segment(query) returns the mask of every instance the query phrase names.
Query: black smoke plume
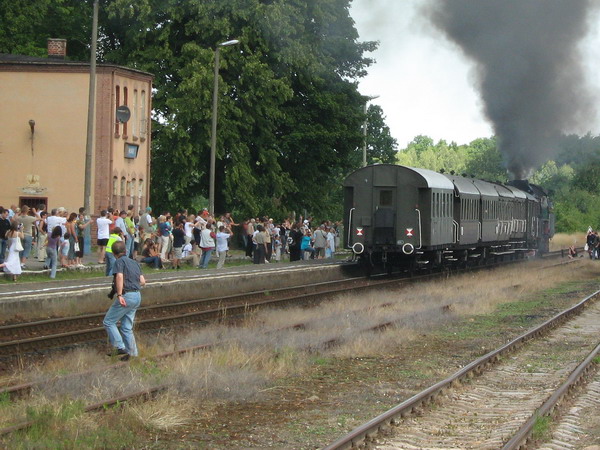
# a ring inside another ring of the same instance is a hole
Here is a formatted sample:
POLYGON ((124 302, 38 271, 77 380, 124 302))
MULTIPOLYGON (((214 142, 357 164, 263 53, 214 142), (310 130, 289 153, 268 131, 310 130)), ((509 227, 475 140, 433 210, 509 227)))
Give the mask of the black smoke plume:
POLYGON ((518 179, 526 177, 530 171, 552 157, 557 149, 558 139, 562 133, 584 129, 595 117, 594 102, 586 83, 583 64, 578 45, 588 31, 588 18, 593 8, 594 0, 430 0, 426 10, 430 20, 476 64, 475 79, 483 101, 485 114, 491 120, 510 173, 518 179))

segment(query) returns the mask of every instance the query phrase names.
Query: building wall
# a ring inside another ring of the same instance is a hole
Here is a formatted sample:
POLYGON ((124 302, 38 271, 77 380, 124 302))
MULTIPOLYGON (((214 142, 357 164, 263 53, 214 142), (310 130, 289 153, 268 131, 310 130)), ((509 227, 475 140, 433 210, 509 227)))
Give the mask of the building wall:
MULTIPOLYGON (((89 67, 37 67, 13 65, 0 67, 0 110, 0 166, 4 169, 0 177, 0 205, 7 207, 24 197, 46 199, 49 209, 61 206, 75 212, 83 203, 89 74, 89 67), (35 120, 35 128, 32 155, 30 119, 35 120)), ((97 66, 95 143, 92 173, 92 186, 91 213, 96 216, 101 209, 111 206, 120 209, 134 203, 137 209, 146 207, 149 199, 150 147, 151 76, 115 66, 97 66), (131 118, 126 125, 116 123, 116 107, 125 104, 124 93, 127 88, 127 104, 132 111, 131 118), (137 154, 132 158, 125 158, 125 144, 137 146, 137 154), (121 94, 117 102, 117 85, 121 94)))
POLYGON ((0 166, 3 170, 0 176, 0 205, 7 207, 18 203, 20 197, 36 197, 48 199, 49 208, 63 206, 72 211, 82 205, 84 176, 89 75, 84 73, 0 72, 0 122, 2 131, 0 135, 0 166), (35 120, 32 151, 32 134, 28 120, 35 120))
POLYGON ((126 72, 118 69, 98 75, 98 82, 100 95, 97 99, 98 108, 97 123, 97 138, 99 150, 96 155, 97 175, 104 174, 109 178, 96 181, 96 206, 101 209, 110 206, 119 209, 127 208, 132 203, 138 210, 147 206, 149 196, 150 146, 151 77, 126 72), (124 123, 117 122, 116 108, 125 104, 130 110, 130 119, 124 123))

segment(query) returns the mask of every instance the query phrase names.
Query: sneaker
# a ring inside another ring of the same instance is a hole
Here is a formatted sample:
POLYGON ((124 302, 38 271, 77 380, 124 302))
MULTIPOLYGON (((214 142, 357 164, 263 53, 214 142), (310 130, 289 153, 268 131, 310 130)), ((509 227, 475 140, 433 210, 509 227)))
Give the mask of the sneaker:
POLYGON ((116 349, 116 348, 111 351, 112 352, 107 353, 107 356, 113 357, 111 356, 125 355, 129 356, 126 350, 124 349, 116 349))
POLYGON ((130 355, 128 354, 126 354, 120 358, 119 359, 124 362, 129 360, 130 359, 130 355))
POLYGON ((26 264, 21 264, 21 268, 23 269, 27 269, 27 268, 26 264))

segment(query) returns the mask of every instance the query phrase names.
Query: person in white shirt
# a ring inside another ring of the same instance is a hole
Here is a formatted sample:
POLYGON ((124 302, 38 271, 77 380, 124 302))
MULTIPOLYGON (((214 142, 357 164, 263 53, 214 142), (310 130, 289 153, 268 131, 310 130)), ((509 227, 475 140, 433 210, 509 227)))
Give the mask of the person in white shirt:
POLYGON ((57 209, 53 208, 55 209, 52 209, 50 215, 46 217, 47 230, 51 233, 53 229, 57 226, 60 226, 60 221, 61 217, 57 216, 57 209))
POLYGON ((226 257, 228 249, 228 241, 232 233, 230 228, 227 228, 223 225, 219 226, 219 231, 216 235, 216 239, 217 241, 216 246, 219 256, 217 267, 218 269, 223 268, 226 257))
POLYGON ((104 263, 105 254, 106 246, 108 242, 110 234, 109 230, 109 226, 113 221, 106 217, 107 213, 107 210, 101 210, 101 216, 96 220, 97 224, 98 236, 97 241, 99 258, 98 259, 98 263, 100 264, 104 263))
POLYGON ((184 239, 185 245, 190 244, 192 244, 191 243, 193 239, 193 233, 195 217, 193 214, 192 214, 187 217, 187 220, 184 225, 184 232, 185 234, 184 239))
POLYGON ((335 231, 332 227, 328 229, 327 237, 326 258, 333 258, 335 253, 335 231))
POLYGON ((64 236, 67 231, 66 226, 68 211, 63 207, 59 207, 57 210, 57 224, 60 225, 63 235, 64 236))

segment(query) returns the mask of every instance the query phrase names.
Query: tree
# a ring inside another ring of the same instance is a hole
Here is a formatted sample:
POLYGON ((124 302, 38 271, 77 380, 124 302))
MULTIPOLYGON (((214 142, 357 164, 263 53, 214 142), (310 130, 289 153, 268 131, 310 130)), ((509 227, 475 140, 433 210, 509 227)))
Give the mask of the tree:
POLYGON ((163 180, 151 194, 160 205, 185 204, 191 193, 206 193, 208 174, 212 75, 214 48, 217 43, 233 38, 241 40, 240 46, 223 49, 220 77, 217 182, 217 210, 234 209, 245 215, 264 213, 273 215, 308 208, 314 213, 326 215, 331 211, 331 197, 339 185, 342 176, 354 166, 354 158, 361 141, 362 99, 353 80, 363 75, 371 61, 363 56, 364 51, 375 49, 375 43, 360 43, 348 10, 350 0, 281 0, 267 1, 251 0, 213 1, 145 0, 134 4, 125 0, 114 0, 109 7, 109 25, 105 29, 102 50, 105 60, 122 64, 135 62, 136 67, 156 73, 154 153, 154 180, 163 180))
MULTIPOLYGON (((360 42, 349 11, 350 0, 135 0, 100 0, 98 53, 100 61, 137 68, 154 74, 153 113, 153 145, 151 194, 153 206, 170 209, 190 205, 192 199, 207 197, 214 52, 216 44, 231 39, 240 39, 240 45, 223 49, 219 77, 219 117, 217 154, 216 203, 218 211, 233 210, 245 215, 267 214, 280 215, 305 209, 317 215, 326 216, 338 212, 342 178, 356 166, 356 156, 362 143, 363 98, 357 91, 357 82, 372 61, 363 54, 376 48, 374 42, 360 42)), ((48 36, 67 38, 71 59, 88 60, 92 0, 28 0, 24 2, 3 2, 0 8, 0 51, 40 56, 45 54, 45 43, 48 36)))
POLYGON ((397 150, 397 140, 391 136, 389 127, 386 125, 383 110, 380 106, 371 104, 368 108, 366 117, 367 129, 367 136, 366 140, 367 150, 367 164, 382 163, 392 164, 396 162, 397 150))
POLYGON ((504 164, 502 156, 497 147, 496 138, 479 138, 470 143, 467 150, 467 163, 465 169, 468 174, 478 178, 483 179, 488 181, 505 182, 508 177, 507 171, 504 164))

